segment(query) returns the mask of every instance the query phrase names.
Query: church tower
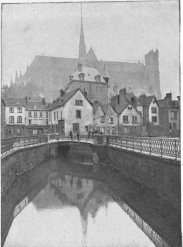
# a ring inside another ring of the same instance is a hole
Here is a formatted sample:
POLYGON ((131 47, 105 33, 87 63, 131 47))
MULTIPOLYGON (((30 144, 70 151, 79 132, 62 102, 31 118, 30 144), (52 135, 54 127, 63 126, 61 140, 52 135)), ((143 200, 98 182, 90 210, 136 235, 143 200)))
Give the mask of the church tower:
POLYGON ((150 94, 154 94, 159 99, 161 99, 160 83, 159 70, 159 52, 157 48, 155 52, 152 50, 147 54, 145 56, 145 78, 147 90, 150 94))
POLYGON ((86 55, 86 48, 84 36, 83 22, 82 15, 82 3, 81 6, 81 30, 80 34, 79 49, 79 60, 84 60, 84 59, 86 55))

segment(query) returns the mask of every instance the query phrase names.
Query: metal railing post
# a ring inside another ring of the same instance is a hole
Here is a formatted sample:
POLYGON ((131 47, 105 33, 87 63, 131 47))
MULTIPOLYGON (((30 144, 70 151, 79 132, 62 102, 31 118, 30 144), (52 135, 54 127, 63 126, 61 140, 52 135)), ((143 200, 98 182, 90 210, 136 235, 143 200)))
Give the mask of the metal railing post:
POLYGON ((161 138, 160 141, 160 146, 161 154, 161 158, 163 155, 163 142, 161 138))
POLYGON ((134 150, 134 141, 135 137, 133 137, 133 152, 134 150))
POLYGON ((177 153, 178 149, 177 151, 176 138, 174 141, 175 156, 176 161, 177 159, 177 153))
POLYGON ((149 141, 150 153, 150 155, 152 150, 150 149, 152 149, 151 144, 152 146, 151 139, 150 137, 149 141))
POLYGON ((140 147, 141 153, 143 149, 142 146, 142 138, 140 138, 140 147))

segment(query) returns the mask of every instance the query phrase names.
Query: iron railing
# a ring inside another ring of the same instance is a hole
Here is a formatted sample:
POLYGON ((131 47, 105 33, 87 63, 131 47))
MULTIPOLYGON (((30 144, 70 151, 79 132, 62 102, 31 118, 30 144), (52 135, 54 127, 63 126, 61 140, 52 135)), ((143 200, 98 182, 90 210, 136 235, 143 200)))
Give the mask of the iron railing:
POLYGON ((181 157, 181 144, 180 139, 176 138, 166 138, 140 137, 142 138, 136 137, 126 137, 112 136, 108 136, 108 145, 112 145, 118 147, 125 148, 131 150, 137 151, 150 154, 151 155, 158 155, 161 157, 166 157, 164 156, 172 157, 176 159, 181 157))
MULTIPOLYGON (((176 159, 181 158, 181 146, 180 139, 174 138, 163 138, 141 137, 142 138, 136 137, 131 137, 111 136, 100 135, 101 139, 102 138, 107 138, 107 142, 106 144, 131 150, 146 153, 152 155, 158 155, 161 157, 172 157, 176 159)), ((53 133, 53 134, 42 135, 40 136, 21 137, 17 137, 7 138, 1 139, 1 154, 5 154, 10 151, 20 148, 28 146, 36 145, 41 143, 45 143, 55 141, 78 141, 78 136, 74 133, 71 138, 70 134, 66 133, 63 135, 53 133)), ((94 142, 93 139, 99 135, 95 135, 84 133, 79 133, 79 141, 86 142, 94 142)), ((97 143, 96 139, 94 143, 97 143)))
MULTIPOLYGON (((51 134, 36 136, 17 137, 13 137, 5 138, 1 139, 1 154, 3 155, 9 152, 23 147, 32 146, 39 144, 44 143, 55 141, 78 141, 78 135, 74 133, 72 136, 72 140, 69 133, 64 133, 66 134, 62 135, 55 133, 51 133, 51 134)), ((86 142, 92 142, 93 138, 93 136, 86 133, 79 133, 79 141, 86 142)))

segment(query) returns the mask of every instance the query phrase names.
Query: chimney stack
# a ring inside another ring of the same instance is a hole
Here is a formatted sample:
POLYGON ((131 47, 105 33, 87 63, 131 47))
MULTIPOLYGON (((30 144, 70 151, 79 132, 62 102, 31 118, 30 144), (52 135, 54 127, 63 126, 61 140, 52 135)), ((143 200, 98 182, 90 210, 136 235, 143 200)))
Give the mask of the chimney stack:
POLYGON ((45 105, 45 98, 43 96, 42 100, 42 104, 45 105))
POLYGON ((171 100, 172 100, 172 93, 167 93, 165 98, 171 100))
POLYGON ((60 97, 62 97, 65 93, 63 89, 61 89, 60 92, 60 97))

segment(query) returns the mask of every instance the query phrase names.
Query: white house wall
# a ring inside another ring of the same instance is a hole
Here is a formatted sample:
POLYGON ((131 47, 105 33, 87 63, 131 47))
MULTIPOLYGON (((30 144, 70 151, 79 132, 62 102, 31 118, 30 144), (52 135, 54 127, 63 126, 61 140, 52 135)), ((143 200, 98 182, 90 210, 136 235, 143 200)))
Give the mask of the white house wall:
POLYGON ((141 124, 142 123, 142 119, 140 115, 136 110, 135 108, 130 105, 128 105, 120 115, 119 118, 119 123, 120 125, 131 126, 137 126, 141 124), (128 116, 128 123, 123 123, 123 116, 128 116), (136 116, 137 118, 137 124, 135 124, 132 122, 133 116, 136 116), (132 110, 129 110, 128 107, 132 107, 132 110))
POLYGON ((68 101, 64 107, 64 111, 65 127, 65 132, 68 132, 69 130, 73 130, 73 123, 79 123, 79 131, 82 132, 86 132, 86 130, 85 126, 92 125, 93 125, 93 108, 92 106, 81 92, 82 91, 77 91, 73 97, 68 101), (81 100, 83 101, 83 105, 79 106, 74 104, 76 100, 81 100), (81 119, 77 118, 76 117, 76 110, 81 110, 81 119))
POLYGON ((156 102, 157 101, 153 102, 153 99, 150 105, 149 108, 148 112, 149 110, 149 122, 152 122, 152 117, 155 116, 157 117, 157 122, 153 124, 155 125, 159 125, 159 108, 156 102), (157 111, 157 113, 152 113, 151 109, 152 107, 156 107, 157 111))
POLYGON ((25 112, 26 120, 25 122, 26 126, 37 125, 46 125, 46 119, 49 119, 47 118, 46 117, 46 111, 38 110, 26 110, 25 112), (34 117, 34 112, 37 112, 37 117, 34 117), (28 116, 28 112, 31 112, 31 117, 28 116), (40 112, 42 112, 42 117, 40 117, 40 112), (31 120, 31 125, 29 125, 29 120, 31 120))
POLYGON ((9 110, 9 109, 11 106, 10 106, 6 106, 5 114, 6 124, 10 125, 14 125, 16 124, 21 125, 25 125, 25 107, 18 107, 12 106, 13 107, 14 109, 14 113, 10 113, 9 110), (10 123, 9 121, 9 117, 11 116, 14 116, 14 123, 10 123), (22 117, 22 123, 17 123, 17 117, 20 116, 22 117), (17 108, 22 108, 22 113, 18 113, 17 110, 17 108))

